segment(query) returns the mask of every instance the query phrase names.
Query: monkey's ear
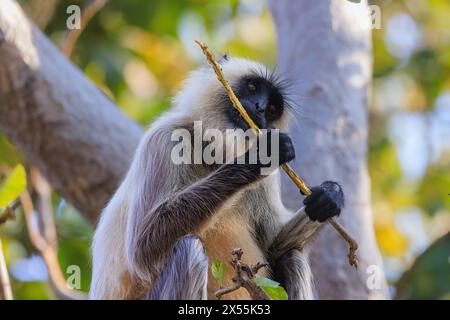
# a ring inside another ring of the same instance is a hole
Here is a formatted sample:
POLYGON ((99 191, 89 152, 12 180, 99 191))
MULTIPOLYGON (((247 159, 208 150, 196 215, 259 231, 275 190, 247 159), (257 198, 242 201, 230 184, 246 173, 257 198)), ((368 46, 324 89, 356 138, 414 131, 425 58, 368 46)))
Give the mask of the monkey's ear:
POLYGON ((229 61, 229 56, 226 52, 225 55, 224 53, 218 61, 219 64, 222 64, 228 61, 229 61))

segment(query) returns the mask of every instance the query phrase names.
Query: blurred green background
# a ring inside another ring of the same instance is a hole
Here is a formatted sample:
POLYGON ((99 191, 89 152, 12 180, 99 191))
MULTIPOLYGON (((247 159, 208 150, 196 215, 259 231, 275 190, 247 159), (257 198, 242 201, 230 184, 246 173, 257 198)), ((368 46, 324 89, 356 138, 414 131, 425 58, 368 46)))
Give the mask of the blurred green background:
MULTIPOLYGON (((392 295, 402 299, 450 299, 450 42, 450 1, 446 0, 371 1, 381 8, 381 29, 373 31, 374 54, 373 97, 370 108, 369 168, 372 181, 372 197, 375 229, 392 295)), ((130 117, 145 127, 160 113, 168 107, 172 95, 177 91, 188 72, 204 61, 200 51, 192 42, 197 38, 204 40, 216 51, 258 60, 269 65, 276 64, 276 36, 266 1, 250 0, 213 1, 187 0, 153 1, 143 0, 111 1, 92 19, 78 41, 72 57, 73 62, 130 117)), ((48 283, 45 266, 30 245, 19 209, 17 220, 0 226, 0 233, 8 266, 11 272, 14 297, 20 299, 56 299, 48 283)), ((69 265, 78 265, 81 269, 81 290, 87 291, 90 280, 90 257, 89 247, 93 231, 76 210, 57 195, 53 195, 59 242, 59 261, 64 272, 69 265)), ((86 1, 46 0, 22 0, 21 4, 40 28, 58 45, 63 41, 67 16, 66 9, 70 4, 86 5, 86 1)), ((0 132, 0 165, 10 167, 23 162, 22 157, 0 132)))

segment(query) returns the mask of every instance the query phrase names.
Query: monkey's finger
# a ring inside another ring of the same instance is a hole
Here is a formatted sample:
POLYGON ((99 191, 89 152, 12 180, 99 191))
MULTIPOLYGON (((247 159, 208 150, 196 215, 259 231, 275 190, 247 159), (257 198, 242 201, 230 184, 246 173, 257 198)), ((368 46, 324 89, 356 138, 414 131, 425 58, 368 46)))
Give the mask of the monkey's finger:
POLYGON ((340 214, 340 209, 333 203, 329 203, 324 206, 320 207, 314 214, 313 218, 309 217, 313 220, 317 220, 320 222, 324 222, 328 219, 332 217, 336 216, 340 214))
POLYGON ((309 205, 306 205, 305 208, 305 212, 310 216, 317 216, 318 213, 322 212, 322 209, 324 209, 328 203, 321 201, 323 199, 319 199, 319 200, 309 205))
POLYGON ((319 205, 313 204, 315 205, 314 207, 310 206, 305 208, 305 211, 309 218, 314 221, 325 222, 327 219, 339 214, 341 212, 337 210, 339 210, 334 203, 326 202, 325 201, 325 205, 322 201, 319 205))
POLYGON ((312 187, 311 190, 312 194, 306 197, 303 202, 304 205, 308 205, 314 202, 320 197, 323 195, 324 191, 321 187, 312 187))
POLYGON ((321 212, 326 211, 333 210, 337 208, 336 204, 330 200, 331 199, 324 194, 322 194, 318 199, 308 205, 306 205, 305 211, 311 215, 315 216, 320 215, 321 212))

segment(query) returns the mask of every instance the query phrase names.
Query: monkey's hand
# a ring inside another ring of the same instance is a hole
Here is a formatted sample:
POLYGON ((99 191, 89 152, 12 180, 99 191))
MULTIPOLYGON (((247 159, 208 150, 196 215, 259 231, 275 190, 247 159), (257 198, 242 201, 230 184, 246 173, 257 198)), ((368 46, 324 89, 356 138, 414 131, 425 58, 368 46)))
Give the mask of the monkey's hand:
POLYGON ((252 164, 249 154, 253 151, 257 157, 257 161, 256 164, 261 167, 270 167, 276 164, 281 165, 287 163, 295 158, 295 150, 293 146, 292 142, 290 138, 287 134, 280 132, 273 132, 269 130, 258 137, 256 145, 251 148, 245 155, 247 163, 252 164), (278 139, 274 139, 278 144, 273 144, 272 138, 274 134, 278 135, 278 139), (264 138, 265 143, 261 143, 264 138), (274 163, 275 159, 277 159, 277 163, 274 163), (263 155, 266 155, 266 157, 262 158, 263 155))
POLYGON ((295 158, 295 151, 291 139, 287 134, 279 132, 274 133, 270 131, 267 131, 257 138, 256 142, 243 156, 243 162, 235 159, 234 169, 240 173, 240 175, 248 177, 248 183, 254 182, 254 181, 266 176, 272 171, 278 168, 278 166, 288 162, 295 158), (278 134, 278 139, 274 140, 279 143, 272 144, 272 134, 278 134), (263 168, 267 170, 263 173, 263 168))
POLYGON ((295 151, 294 147, 290 138, 287 134, 280 132, 279 135, 279 164, 282 165, 293 160, 295 157, 295 151))
POLYGON ((338 183, 331 181, 325 181, 319 186, 311 188, 312 194, 308 196, 304 199, 305 211, 311 220, 315 221, 324 222, 331 217, 338 216, 344 206, 344 195, 341 187, 338 183))

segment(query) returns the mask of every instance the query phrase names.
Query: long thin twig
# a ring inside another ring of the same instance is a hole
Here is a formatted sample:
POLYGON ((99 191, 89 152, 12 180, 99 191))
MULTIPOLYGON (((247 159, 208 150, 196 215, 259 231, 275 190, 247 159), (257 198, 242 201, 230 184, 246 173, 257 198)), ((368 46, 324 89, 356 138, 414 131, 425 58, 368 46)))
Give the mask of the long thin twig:
MULTIPOLYGON (((225 78, 221 69, 214 56, 209 50, 207 46, 198 40, 194 42, 200 46, 204 54, 216 73, 218 79, 224 87, 234 107, 238 110, 242 117, 254 132, 257 136, 262 133, 256 124, 248 114, 234 93, 228 82, 225 78)), ((357 268, 358 262, 356 252, 358 248, 358 244, 334 218, 331 218, 327 220, 349 244, 349 252, 348 254, 349 264, 357 268)), ((304 181, 297 175, 290 165, 286 163, 281 166, 298 188, 306 195, 310 195, 311 191, 304 181)))
POLYGON ((86 27, 88 23, 96 13, 102 9, 109 0, 91 0, 83 11, 81 15, 80 22, 80 28, 69 30, 66 33, 65 39, 60 48, 63 53, 66 57, 70 58, 76 43, 78 39, 86 27))
POLYGON ((219 299, 224 295, 235 291, 241 288, 245 288, 253 300, 270 300, 266 293, 252 280, 257 273, 260 269, 267 266, 267 264, 258 262, 258 263, 254 265, 250 264, 244 264, 241 260, 243 254, 243 250, 240 248, 234 248, 231 253, 234 256, 230 263, 235 271, 235 276, 232 278, 233 284, 231 287, 223 288, 215 292, 215 296, 219 299))
POLYGON ((48 244, 52 246, 57 251, 57 232, 53 214, 53 208, 51 199, 51 195, 52 191, 50 185, 37 168, 32 166, 29 171, 30 180, 34 189, 38 196, 37 199, 37 211, 40 212, 40 217, 42 225, 42 234, 48 244))
POLYGON ((50 196, 51 196, 50 190, 44 188, 49 188, 47 183, 37 169, 33 168, 30 171, 32 184, 36 190, 41 202, 40 210, 36 211, 34 207, 30 194, 26 191, 21 194, 20 201, 24 212, 25 220, 29 237, 34 247, 38 250, 44 261, 48 270, 50 283, 59 298, 67 300, 84 300, 88 298, 85 295, 75 290, 69 289, 67 285, 58 261, 57 252, 56 227, 53 218, 50 196), (38 227, 41 223, 42 230, 38 227))
POLYGON ((9 275, 6 264, 5 258, 3 252, 1 238, 0 240, 0 300, 12 300, 13 298, 12 292, 9 275))

